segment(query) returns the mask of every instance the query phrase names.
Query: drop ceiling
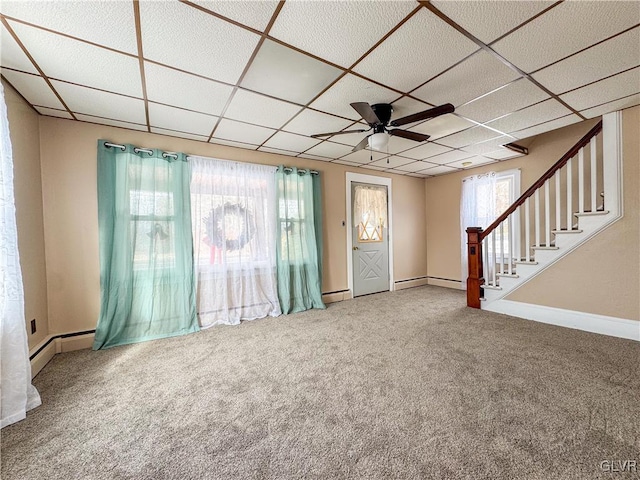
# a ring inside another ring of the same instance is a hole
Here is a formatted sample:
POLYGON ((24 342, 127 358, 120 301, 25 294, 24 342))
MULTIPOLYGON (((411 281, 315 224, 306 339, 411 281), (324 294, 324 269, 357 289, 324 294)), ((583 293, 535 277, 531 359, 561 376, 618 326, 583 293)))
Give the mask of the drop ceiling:
POLYGON ((1 75, 42 115, 127 128, 202 141, 420 177, 447 174, 471 166, 505 160, 516 155, 502 145, 640 103, 640 2, 636 1, 359 1, 81 1, 1 1, 1 75), (392 103, 395 119, 448 102, 455 105, 455 113, 404 127, 432 137, 426 144, 392 136, 385 152, 350 151, 366 134, 339 135, 324 139, 310 138, 313 133, 365 128, 350 102, 392 103))

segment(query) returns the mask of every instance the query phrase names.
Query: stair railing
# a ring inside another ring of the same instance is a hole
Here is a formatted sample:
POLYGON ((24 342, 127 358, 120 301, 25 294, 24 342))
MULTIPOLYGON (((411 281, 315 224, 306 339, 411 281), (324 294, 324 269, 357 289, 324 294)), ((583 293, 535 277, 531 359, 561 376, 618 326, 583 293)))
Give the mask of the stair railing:
POLYGON ((467 306, 479 309, 483 288, 499 289, 499 276, 515 276, 515 267, 517 263, 535 263, 531 252, 533 240, 533 249, 555 249, 551 241, 551 220, 553 208, 555 231, 574 231, 573 219, 574 211, 574 187, 577 188, 577 213, 585 213, 585 194, 588 193, 590 210, 594 212, 598 209, 597 205, 598 191, 602 183, 602 176, 597 173, 602 171, 602 156, 598 154, 598 136, 603 130, 601 120, 552 166, 486 229, 475 227, 466 228, 469 275, 467 279, 467 306), (574 159, 577 159, 577 178, 574 179, 574 159), (533 197, 533 226, 531 222, 531 197, 533 197), (524 233, 524 241, 513 240, 524 233), (564 229, 562 222, 563 210, 566 211, 564 229), (566 182, 564 191, 561 190, 563 177, 566 182), (585 178, 585 169, 588 169, 588 182, 585 178), (524 245, 524 258, 519 254, 524 245), (551 190, 555 191, 553 201, 551 199, 551 190), (484 277, 485 272, 489 278, 484 277))

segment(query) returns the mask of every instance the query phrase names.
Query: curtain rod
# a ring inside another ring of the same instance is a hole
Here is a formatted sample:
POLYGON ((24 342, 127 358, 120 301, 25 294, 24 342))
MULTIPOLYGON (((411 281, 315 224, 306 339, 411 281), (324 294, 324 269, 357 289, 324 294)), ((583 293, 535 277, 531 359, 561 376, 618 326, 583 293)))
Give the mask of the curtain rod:
MULTIPOLYGON (((292 172, 294 168, 290 167, 286 167, 286 166, 282 169, 286 172, 292 172)), ((315 170, 308 170, 310 174, 315 175, 319 175, 319 172, 315 170)), ((304 169, 302 170, 298 170, 299 175, 301 172, 304 173, 304 169)))

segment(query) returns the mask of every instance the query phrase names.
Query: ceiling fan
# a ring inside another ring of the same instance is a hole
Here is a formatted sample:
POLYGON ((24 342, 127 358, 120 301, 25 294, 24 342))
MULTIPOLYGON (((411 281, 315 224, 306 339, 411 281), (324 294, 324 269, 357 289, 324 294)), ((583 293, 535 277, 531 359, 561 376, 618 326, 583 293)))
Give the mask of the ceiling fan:
POLYGON ((315 134, 310 137, 318 138, 344 134, 368 132, 373 128, 373 133, 367 136, 353 148, 353 152, 369 147, 376 150, 383 150, 388 144, 389 136, 396 136, 419 142, 427 141, 431 136, 398 128, 388 129, 389 126, 396 127, 432 118, 454 112, 454 106, 449 103, 397 119, 390 121, 393 108, 391 104, 382 103, 371 105, 365 102, 356 102, 350 104, 368 124, 370 128, 315 134))

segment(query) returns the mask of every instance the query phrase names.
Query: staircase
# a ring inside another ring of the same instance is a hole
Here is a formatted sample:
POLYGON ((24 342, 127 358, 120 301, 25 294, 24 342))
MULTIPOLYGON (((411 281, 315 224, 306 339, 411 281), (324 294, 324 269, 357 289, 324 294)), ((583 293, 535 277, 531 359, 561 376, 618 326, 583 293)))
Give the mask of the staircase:
POLYGON ((614 222, 622 216, 621 185, 620 112, 607 115, 596 125, 517 200, 485 230, 474 226, 467 229, 468 241, 469 275, 467 282, 467 304, 471 307, 501 312, 502 299, 614 222))

